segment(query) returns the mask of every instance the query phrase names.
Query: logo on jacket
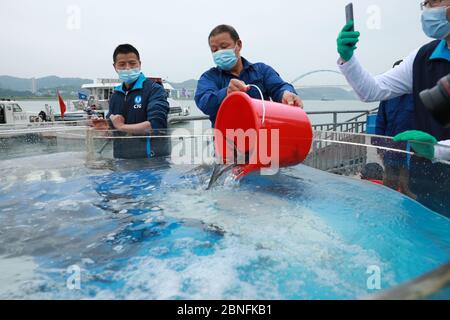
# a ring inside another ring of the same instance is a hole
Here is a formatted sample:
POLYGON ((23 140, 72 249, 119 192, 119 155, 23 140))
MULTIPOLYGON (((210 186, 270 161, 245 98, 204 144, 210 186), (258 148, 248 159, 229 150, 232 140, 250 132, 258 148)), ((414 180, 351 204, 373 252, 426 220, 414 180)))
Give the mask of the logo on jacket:
POLYGON ((141 96, 137 96, 135 99, 135 104, 141 104, 142 100, 142 97, 141 96))
POLYGON ((142 104, 142 98, 141 96, 137 96, 134 101, 135 102, 134 109, 141 109, 142 107, 141 102, 142 104))

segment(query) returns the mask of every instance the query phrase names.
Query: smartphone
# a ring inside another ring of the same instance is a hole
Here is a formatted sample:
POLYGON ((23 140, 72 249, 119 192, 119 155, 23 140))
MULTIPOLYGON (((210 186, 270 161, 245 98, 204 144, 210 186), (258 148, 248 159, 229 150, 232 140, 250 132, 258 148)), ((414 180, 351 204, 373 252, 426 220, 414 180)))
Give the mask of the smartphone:
MULTIPOLYGON (((346 21, 347 23, 352 20, 354 21, 354 14, 353 7, 353 3, 349 3, 345 8, 346 14, 346 21)), ((354 25, 353 28, 349 31, 354 31, 354 25)))

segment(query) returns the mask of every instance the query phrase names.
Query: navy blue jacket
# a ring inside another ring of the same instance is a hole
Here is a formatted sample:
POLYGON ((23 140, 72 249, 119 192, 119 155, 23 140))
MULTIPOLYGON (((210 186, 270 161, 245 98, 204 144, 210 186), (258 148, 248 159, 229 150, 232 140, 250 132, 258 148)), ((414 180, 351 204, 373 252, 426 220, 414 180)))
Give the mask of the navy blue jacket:
POLYGON ((109 103, 109 112, 107 118, 112 114, 117 115, 122 115, 125 119, 125 124, 138 124, 147 121, 151 122, 152 130, 167 129, 167 121, 169 110, 169 104, 167 100, 167 94, 163 87, 159 84, 150 79, 147 79, 142 72, 140 76, 129 91, 126 91, 124 84, 116 87, 109 103))
POLYGON ((381 102, 378 113, 376 127, 376 134, 384 136, 393 137, 400 133, 415 129, 414 102, 413 95, 406 95, 389 100, 381 102))
MULTIPOLYGON (((203 113, 209 116, 214 127, 218 111, 223 101, 226 97, 229 84, 232 79, 238 79, 248 84, 252 84, 258 86, 262 91, 265 100, 271 99, 276 102, 281 102, 285 91, 296 93, 293 86, 285 82, 273 68, 263 63, 257 63, 253 64, 242 58, 244 68, 239 77, 237 77, 228 72, 215 67, 204 73, 199 80, 195 96, 195 100, 198 107, 203 113)), ((253 98, 262 99, 257 89, 252 87, 247 93, 253 98)))
POLYGON ((446 40, 435 40, 422 47, 419 51, 414 62, 413 71, 413 86, 416 122, 416 128, 432 135, 439 141, 450 139, 450 128, 445 128, 438 123, 424 105, 419 95, 423 90, 430 89, 436 86, 437 82, 442 78, 450 73, 450 60, 448 56, 448 50, 446 40))
MULTIPOLYGON (((450 58, 448 46, 445 40, 435 40, 422 47, 419 51, 414 62, 413 73, 413 88, 415 105, 416 125, 417 130, 422 130, 432 135, 439 141, 450 139, 450 128, 445 128, 438 123, 424 105, 420 98, 419 94, 422 90, 433 88, 441 78, 450 73, 450 58)), ((439 163, 432 163, 431 161, 417 157, 413 157, 411 162, 410 177, 410 183, 411 191, 418 196, 418 201, 433 210, 446 216, 449 216, 450 208, 450 199, 448 191, 450 190, 450 169, 447 165, 439 163)))
MULTIPOLYGON (((376 134, 382 136, 393 137, 400 133, 415 129, 414 100, 413 95, 409 94, 385 101, 381 102, 377 117, 376 130, 376 134)), ((409 162, 409 157, 404 153, 385 151, 380 149, 379 152, 384 155, 383 160, 384 165, 388 167, 406 167, 409 162)), ((385 147, 402 150, 406 150, 407 146, 406 142, 396 142, 385 139, 373 138, 373 144, 385 147)))
MULTIPOLYGON (((161 85, 145 77, 142 73, 137 81, 133 84, 131 89, 127 92, 124 85, 117 86, 109 102, 109 111, 107 119, 112 115, 122 115, 125 119, 125 124, 138 124, 146 121, 150 121, 153 131, 152 136, 158 135, 159 132, 166 131, 168 124, 169 104, 167 100, 167 93, 161 85)), ((114 158, 126 159, 151 158, 157 156, 162 156, 167 154, 169 148, 167 139, 149 138, 117 139, 114 140, 114 158)), ((125 136, 128 134, 121 132, 115 132, 115 136, 125 136)))

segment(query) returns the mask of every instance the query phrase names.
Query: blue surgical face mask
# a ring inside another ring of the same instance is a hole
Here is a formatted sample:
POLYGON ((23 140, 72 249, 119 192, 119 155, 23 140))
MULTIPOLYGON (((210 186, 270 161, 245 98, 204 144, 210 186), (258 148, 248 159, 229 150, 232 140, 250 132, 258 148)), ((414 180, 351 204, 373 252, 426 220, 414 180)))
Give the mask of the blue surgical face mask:
POLYGON ((423 30, 428 37, 440 40, 444 39, 450 35, 450 23, 447 18, 447 7, 438 7, 436 8, 427 8, 423 10, 422 17, 422 22, 423 30))
POLYGON ((139 77, 141 73, 140 69, 136 68, 136 69, 121 70, 117 70, 118 76, 119 74, 119 79, 123 82, 127 84, 130 84, 136 81, 139 77))
POLYGON ((235 52, 235 48, 233 49, 226 49, 218 51, 214 53, 213 52, 213 57, 214 61, 218 68, 223 69, 221 70, 229 71, 237 64, 238 60, 237 56, 235 52))

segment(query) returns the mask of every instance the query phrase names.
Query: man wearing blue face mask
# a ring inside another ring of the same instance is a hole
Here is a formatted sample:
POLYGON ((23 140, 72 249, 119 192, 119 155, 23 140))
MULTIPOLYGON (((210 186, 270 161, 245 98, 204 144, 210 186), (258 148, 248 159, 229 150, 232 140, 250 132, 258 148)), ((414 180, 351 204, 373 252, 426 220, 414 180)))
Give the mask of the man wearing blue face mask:
POLYGON ((302 101, 298 96, 293 86, 283 81, 277 72, 269 66, 262 63, 251 63, 241 56, 242 42, 237 32, 233 27, 226 25, 220 25, 212 30, 208 39, 214 62, 217 66, 204 73, 199 80, 195 97, 196 104, 203 113, 209 116, 213 126, 215 125, 215 120, 221 104, 228 94, 235 92, 245 92, 253 98, 261 99, 261 96, 257 89, 248 85, 256 85, 262 92, 265 100, 271 99, 274 101, 297 107, 303 107, 302 101))
MULTIPOLYGON (((353 31, 353 21, 348 23, 341 32, 337 40, 338 51, 340 55, 339 64, 340 69, 362 101, 368 102, 389 100, 407 94, 413 94, 415 128, 424 135, 429 136, 436 141, 450 139, 450 129, 444 127, 435 120, 432 115, 426 108, 419 95, 422 91, 433 88, 439 80, 450 73, 450 0, 428 0, 421 3, 422 13, 422 25, 424 33, 435 40, 412 52, 400 66, 385 73, 374 77, 363 68, 354 54, 360 33, 353 31)), ((447 197, 450 189, 450 171, 447 166, 438 163, 434 164, 428 159, 413 157, 410 168, 411 176, 411 190, 419 196, 419 201, 435 211, 448 215, 450 214, 450 202, 447 197)), ((417 131, 402 133, 396 140, 415 140, 417 136, 417 131)), ((417 148, 417 144, 411 144, 412 148, 417 148)), ((413 150, 418 154, 423 154, 418 150, 413 150)))
MULTIPOLYGON (((106 118, 110 120, 109 126, 106 120, 93 119, 92 123, 96 129, 117 129, 116 136, 145 136, 149 135, 156 136, 167 128, 167 121, 169 110, 169 105, 166 92, 162 86, 151 79, 147 79, 141 71, 140 55, 136 48, 128 44, 123 44, 116 48, 113 55, 114 67, 122 84, 115 88, 114 92, 109 101, 109 112, 106 118)), ((147 137, 149 138, 114 139, 114 158, 125 159, 150 158, 167 154, 167 141, 160 139, 147 137)))

